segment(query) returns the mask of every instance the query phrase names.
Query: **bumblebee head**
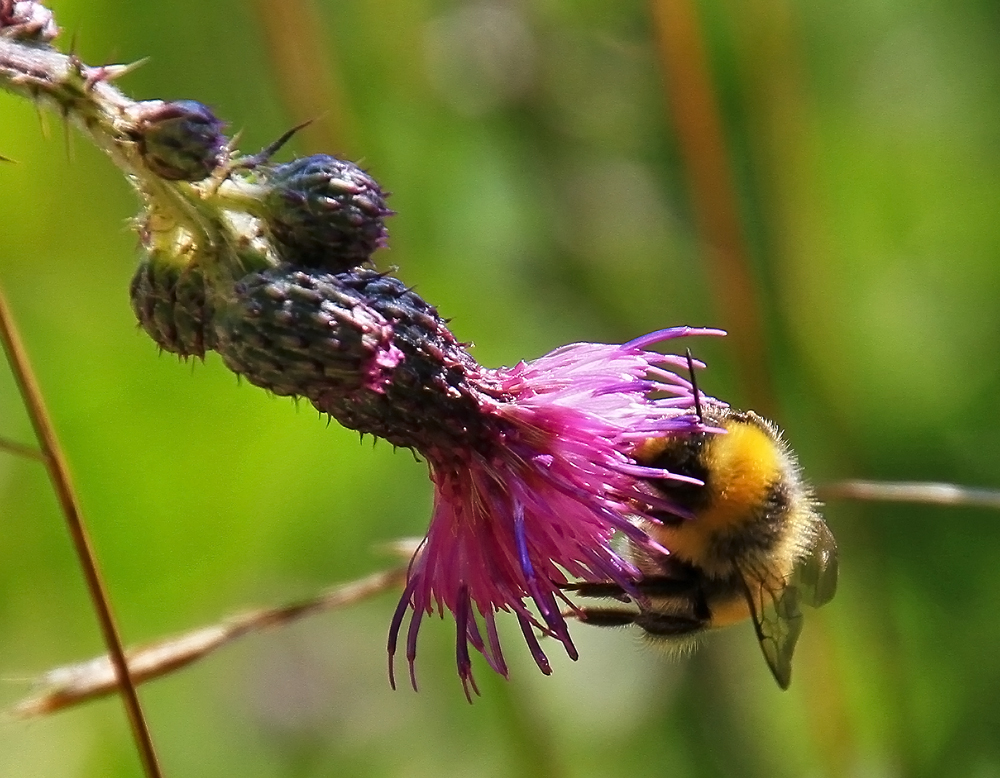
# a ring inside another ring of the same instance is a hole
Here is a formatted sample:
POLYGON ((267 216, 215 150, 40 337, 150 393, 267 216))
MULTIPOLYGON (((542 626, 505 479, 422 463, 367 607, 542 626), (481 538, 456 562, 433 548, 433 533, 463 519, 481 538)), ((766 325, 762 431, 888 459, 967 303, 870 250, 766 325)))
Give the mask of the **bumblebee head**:
POLYGON ((709 495, 708 501, 716 510, 734 517, 773 499, 773 494, 787 478, 792 467, 787 450, 777 429, 767 421, 753 412, 733 412, 725 409, 716 423, 725 433, 711 435, 704 442, 702 455, 706 472, 705 487, 709 495))

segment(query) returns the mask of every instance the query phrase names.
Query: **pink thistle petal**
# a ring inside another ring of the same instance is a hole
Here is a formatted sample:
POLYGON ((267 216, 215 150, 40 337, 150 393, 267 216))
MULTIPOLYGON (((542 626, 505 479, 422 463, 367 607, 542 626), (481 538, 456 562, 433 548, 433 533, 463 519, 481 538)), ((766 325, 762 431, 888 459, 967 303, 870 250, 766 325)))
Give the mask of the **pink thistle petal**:
POLYGON ((452 612, 456 619, 456 660, 466 697, 476 690, 469 646, 481 653, 493 669, 506 677, 508 670, 496 631, 495 614, 513 611, 535 662, 545 675, 552 669, 535 633, 557 640, 572 659, 578 657, 560 606, 565 599, 559 587, 572 579, 613 582, 634 595, 639 572, 616 552, 611 541, 617 531, 654 553, 667 553, 642 528, 645 521, 658 523, 652 513, 674 508, 667 501, 648 494, 647 479, 700 482, 635 462, 634 448, 649 437, 710 431, 695 415, 692 383, 665 368, 687 360, 644 350, 649 344, 684 335, 721 333, 716 330, 676 328, 651 334, 625 345, 577 344, 562 347, 534 361, 498 370, 482 370, 480 411, 491 433, 478 445, 423 448, 435 487, 435 505, 426 540, 412 561, 407 585, 392 621, 388 645, 390 668, 407 609, 412 610, 407 630, 406 655, 415 689, 416 638, 422 618, 435 610, 452 612), (486 625, 485 642, 477 622, 480 617, 486 625))

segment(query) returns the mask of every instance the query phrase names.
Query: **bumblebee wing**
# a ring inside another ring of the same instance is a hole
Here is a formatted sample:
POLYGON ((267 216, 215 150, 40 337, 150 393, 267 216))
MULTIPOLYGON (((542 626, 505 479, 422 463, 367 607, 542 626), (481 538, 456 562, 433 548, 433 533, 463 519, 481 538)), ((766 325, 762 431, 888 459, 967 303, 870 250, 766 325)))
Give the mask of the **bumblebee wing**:
POLYGON ((802 615, 800 609, 800 591, 796 585, 788 583, 779 577, 763 575, 751 570, 742 571, 747 599, 760 646, 768 666, 781 689, 788 689, 791 676, 791 662, 795 646, 802 628, 802 615))
POLYGON ((838 576, 838 558, 836 542, 825 522, 819 521, 809 553, 798 562, 789 580, 752 569, 741 569, 752 618, 763 654, 779 686, 786 690, 790 682, 792 656, 802 628, 801 605, 819 607, 830 601, 835 594, 838 576))
POLYGON ((820 607, 832 599, 836 591, 838 576, 838 551, 835 539, 824 521, 819 521, 816 526, 816 534, 809 554, 798 565, 793 575, 793 583, 799 590, 801 602, 812 607, 820 607))

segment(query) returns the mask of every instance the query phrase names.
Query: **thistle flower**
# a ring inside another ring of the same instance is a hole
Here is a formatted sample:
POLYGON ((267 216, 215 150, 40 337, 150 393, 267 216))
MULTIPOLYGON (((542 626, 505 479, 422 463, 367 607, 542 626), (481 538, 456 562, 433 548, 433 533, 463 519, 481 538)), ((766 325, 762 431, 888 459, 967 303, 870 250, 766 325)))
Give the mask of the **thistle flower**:
MULTIPOLYGON (((398 279, 369 267, 369 254, 384 238, 381 201, 367 209, 379 187, 373 181, 331 207, 313 208, 311 202, 327 203, 334 180, 328 158, 310 158, 287 166, 255 168, 246 191, 261 229, 205 248, 191 229, 178 241, 172 231, 152 232, 146 242, 163 253, 149 252, 133 283, 133 305, 144 328, 164 349, 187 355, 215 349, 231 370, 277 395, 302 397, 347 427, 417 451, 427 459, 435 489, 434 511, 428 535, 412 564, 405 590, 391 622, 388 646, 391 683, 395 685, 393 662, 406 616, 405 654, 414 688, 417 639, 423 616, 450 611, 457 621, 456 660, 467 697, 475 691, 470 646, 504 677, 508 672, 495 624, 498 612, 513 613, 539 669, 548 674, 551 667, 535 633, 557 640, 572 658, 577 656, 561 607, 560 585, 572 580, 613 581, 634 595, 640 572, 616 553, 611 540, 619 532, 652 553, 665 553, 640 527, 664 506, 647 485, 648 478, 682 478, 635 462, 632 449, 649 437, 705 431, 694 411, 691 383, 667 369, 684 361, 646 350, 653 342, 716 331, 681 328, 662 331, 624 345, 576 344, 512 368, 490 369, 479 365, 434 308, 398 279), (270 249, 247 255, 251 243, 271 235, 270 249), (365 218, 342 220, 356 209, 359 197, 365 204, 365 218), (322 234, 344 236, 320 250, 322 234), (292 213, 288 233, 275 227, 292 213), (296 188, 304 180, 318 188, 296 188), (225 246, 244 246, 242 255, 225 246)), ((217 229, 244 229, 229 215, 215 223, 217 229)), ((228 206, 241 202, 229 194, 228 206)))
POLYGON ((692 334, 721 334, 714 330, 678 328, 658 332, 624 345, 581 343, 563 347, 537 360, 510 368, 483 371, 475 380, 491 386, 479 409, 486 431, 479 446, 421 449, 428 459, 435 488, 434 512, 426 539, 411 564, 408 581, 391 623, 388 647, 391 682, 398 639, 408 610, 413 610, 406 632, 406 653, 412 685, 416 688, 414 666, 420 622, 425 615, 450 610, 457 621, 456 652, 458 671, 468 698, 475 687, 468 646, 480 652, 495 671, 506 677, 508 672, 494 621, 499 611, 513 612, 538 667, 546 675, 552 671, 534 630, 559 642, 572 659, 578 658, 558 601, 563 599, 559 587, 571 578, 593 581, 613 581, 631 593, 641 574, 612 548, 612 536, 618 531, 652 553, 667 553, 636 526, 636 517, 655 521, 649 513, 656 502, 640 479, 686 479, 658 469, 638 466, 631 453, 639 441, 664 434, 687 434, 706 430, 693 412, 692 384, 664 368, 678 364, 680 358, 644 350, 651 343, 692 334))
POLYGON ((491 369, 479 366, 432 307, 397 279, 365 267, 333 274, 288 264, 247 275, 235 285, 231 298, 214 310, 215 346, 231 369, 276 394, 302 396, 346 426, 419 451, 428 461, 435 490, 434 512, 427 537, 412 562, 407 584, 391 624, 388 644, 390 679, 395 687, 393 660, 407 611, 412 611, 406 631, 405 652, 414 688, 417 638, 423 616, 450 611, 457 621, 456 652, 458 671, 468 696, 476 689, 471 667, 470 645, 502 676, 508 673, 494 620, 500 611, 513 612, 539 669, 548 674, 551 668, 534 631, 557 640, 573 659, 577 655, 560 608, 559 585, 572 579, 612 581, 641 598, 634 585, 641 573, 612 549, 612 536, 618 531, 652 553, 666 553, 641 530, 638 519, 657 522, 650 512, 670 508, 645 485, 650 478, 690 479, 635 463, 632 449, 651 437, 707 431, 695 414, 692 384, 667 368, 687 364, 682 358, 645 350, 654 342, 719 331, 679 328, 661 331, 624 345, 574 344, 513 368, 491 369))

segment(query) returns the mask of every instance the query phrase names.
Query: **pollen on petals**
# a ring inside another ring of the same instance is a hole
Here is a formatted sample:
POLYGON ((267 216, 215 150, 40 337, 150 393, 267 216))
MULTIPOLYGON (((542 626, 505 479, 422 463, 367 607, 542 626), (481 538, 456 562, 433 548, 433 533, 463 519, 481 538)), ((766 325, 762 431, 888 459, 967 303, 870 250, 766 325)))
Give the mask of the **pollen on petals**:
POLYGON ((435 488, 434 511, 426 539, 412 561, 407 584, 391 624, 388 645, 391 682, 395 685, 393 661, 408 612, 405 653, 414 689, 417 637, 423 616, 450 611, 457 621, 456 652, 458 671, 468 698, 476 691, 469 648, 479 651, 492 669, 505 677, 509 673, 497 634, 495 616, 501 612, 514 613, 537 667, 547 675, 552 669, 538 636, 557 641, 572 659, 578 658, 561 608, 566 602, 559 587, 570 580, 611 581, 631 592, 640 573, 616 552, 611 541, 617 531, 650 551, 667 553, 642 531, 638 518, 656 522, 648 513, 668 507, 642 487, 641 478, 683 478, 663 470, 639 466, 631 456, 637 441, 663 434, 688 434, 707 430, 695 413, 692 383, 666 369, 683 359, 646 350, 653 343, 685 335, 723 334, 716 330, 678 328, 658 332, 624 345, 575 343, 514 367, 483 371, 484 398, 479 407, 490 431, 486 445, 423 449, 435 488))

